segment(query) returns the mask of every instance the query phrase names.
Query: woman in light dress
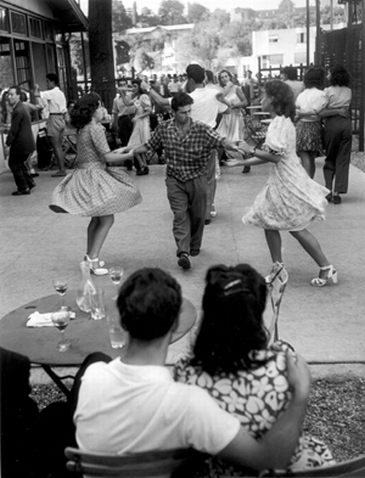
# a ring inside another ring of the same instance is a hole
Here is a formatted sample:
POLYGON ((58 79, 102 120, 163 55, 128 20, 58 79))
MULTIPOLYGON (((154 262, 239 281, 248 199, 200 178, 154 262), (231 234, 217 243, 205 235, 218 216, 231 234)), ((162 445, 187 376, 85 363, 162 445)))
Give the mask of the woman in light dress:
POLYGON ((245 153, 250 153, 253 157, 244 162, 250 166, 270 162, 272 166, 268 181, 256 198, 252 207, 242 218, 244 224, 257 226, 264 229, 267 242, 273 263, 272 272, 266 277, 269 283, 283 267, 280 231, 287 230, 300 244, 318 265, 320 269, 318 277, 311 280, 311 285, 318 287, 323 287, 331 280, 337 283, 337 272, 325 255, 318 241, 306 228, 315 220, 325 220, 325 208, 327 204, 326 196, 329 192, 326 188, 311 179, 302 166, 299 158, 296 153, 296 131, 292 121, 295 113, 295 108, 292 89, 280 80, 272 80, 265 83, 265 92, 262 102, 262 109, 269 112, 272 118, 264 145, 261 149, 253 148, 243 140, 241 150, 245 153))
MULTIPOLYGON (((202 303, 203 317, 191 355, 178 361, 174 367, 174 376, 175 380, 204 388, 217 402, 221 408, 236 415, 242 424, 254 438, 259 439, 273 426, 287 407, 291 399, 291 393, 287 378, 287 354, 294 353, 290 345, 279 341, 269 346, 269 336, 262 320, 266 304, 267 286, 263 277, 247 263, 231 267, 217 265, 209 268, 206 275, 206 285, 202 303)), ((288 466, 288 471, 297 471, 335 463, 330 451, 324 443, 313 437, 302 435, 288 466)), ((245 476, 243 472, 214 458, 210 462, 210 477, 223 476, 245 476)))
POLYGON ((351 156, 352 130, 350 114, 350 107, 352 96, 352 92, 349 87, 350 83, 350 76, 348 71, 341 65, 335 65, 329 69, 327 77, 331 85, 324 90, 327 100, 325 109, 321 111, 320 115, 325 121, 325 147, 326 157, 323 169, 326 187, 331 191, 327 199, 335 204, 341 204, 341 194, 347 193, 348 187, 349 169, 351 156))
POLYGON ((296 126, 297 144, 297 152, 308 175, 313 179, 315 174, 315 159, 318 154, 322 152, 322 128, 320 114, 326 103, 326 98, 323 89, 325 77, 325 71, 323 67, 317 66, 312 66, 305 72, 304 79, 305 90, 299 94, 296 100, 296 114, 298 121, 296 126))
POLYGON ((104 262, 99 260, 100 251, 114 222, 114 214, 122 212, 139 204, 142 200, 141 194, 131 178, 119 167, 108 167, 109 163, 120 163, 127 159, 131 159, 133 153, 122 153, 117 150, 111 152, 106 138, 105 129, 100 123, 104 115, 100 97, 97 93, 87 93, 76 104, 71 113, 71 122, 77 131, 77 156, 75 169, 58 184, 53 192, 50 208, 55 212, 61 212, 84 216, 91 218, 87 231, 87 245, 85 259, 89 262, 91 271, 97 275, 106 275, 109 271, 104 266, 104 262))
MULTIPOLYGON (((148 95, 144 93, 141 87, 142 80, 138 78, 131 81, 133 92, 133 101, 136 108, 136 112, 132 121, 134 124, 133 131, 127 146, 128 148, 140 145, 140 144, 145 143, 149 140, 151 135, 150 128, 150 116, 152 109, 151 101, 148 95)), ((135 154, 135 164, 137 171, 136 175, 145 175, 149 173, 149 169, 147 165, 147 160, 146 153, 135 154)))
MULTIPOLYGON (((218 80, 223 92, 223 95, 225 102, 231 109, 231 114, 223 115, 221 120, 218 126, 217 131, 221 136, 234 141, 244 140, 244 124, 242 110, 244 108, 249 104, 240 86, 234 84, 232 74, 227 70, 222 70, 218 76, 218 80)), ((225 151, 227 158, 227 165, 234 165, 241 164, 243 163, 236 160, 242 160, 242 154, 225 151)))

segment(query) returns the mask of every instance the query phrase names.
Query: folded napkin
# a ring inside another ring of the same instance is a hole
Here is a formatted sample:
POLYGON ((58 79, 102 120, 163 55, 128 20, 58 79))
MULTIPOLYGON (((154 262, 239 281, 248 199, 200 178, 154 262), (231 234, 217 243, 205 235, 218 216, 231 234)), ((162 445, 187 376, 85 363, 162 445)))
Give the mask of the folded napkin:
MULTIPOLYGON (((27 323, 27 327, 38 327, 53 326, 53 323, 51 319, 52 312, 50 313, 44 313, 42 314, 37 311, 36 311, 29 315, 27 323)), ((70 319, 74 319, 76 316, 75 312, 70 312, 70 319)))

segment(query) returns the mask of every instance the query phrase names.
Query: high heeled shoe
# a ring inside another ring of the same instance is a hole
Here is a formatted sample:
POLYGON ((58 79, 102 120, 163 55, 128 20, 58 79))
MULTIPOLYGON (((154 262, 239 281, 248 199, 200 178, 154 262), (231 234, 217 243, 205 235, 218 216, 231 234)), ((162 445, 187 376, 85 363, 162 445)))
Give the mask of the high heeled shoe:
POLYGON ((323 278, 317 277, 311 280, 311 285, 317 287, 324 287, 331 279, 334 284, 337 283, 338 279, 338 275, 336 269, 334 269, 333 265, 328 265, 330 266, 326 266, 320 267, 320 271, 328 271, 327 277, 323 278))
POLYGON ((270 274, 265 277, 265 280, 266 284, 271 284, 278 275, 284 268, 284 263, 282 263, 277 261, 273 264, 270 274))
MULTIPOLYGON (((99 263, 100 267, 104 267, 105 265, 105 261, 101 260, 99 260, 99 263)), ((89 258, 87 254, 84 257, 84 261, 90 261, 91 259, 89 258)))
POLYGON ((107 275, 109 271, 108 270, 107 268, 103 268, 98 258, 92 259, 86 254, 85 256, 87 261, 89 262, 90 270, 94 275, 100 276, 107 275))

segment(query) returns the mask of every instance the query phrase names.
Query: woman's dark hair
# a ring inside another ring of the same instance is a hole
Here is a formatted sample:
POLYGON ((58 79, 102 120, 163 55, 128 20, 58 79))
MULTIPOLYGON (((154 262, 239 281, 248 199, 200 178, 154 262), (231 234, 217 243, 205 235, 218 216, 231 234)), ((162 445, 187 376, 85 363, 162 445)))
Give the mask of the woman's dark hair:
POLYGON ((330 78, 330 84, 333 86, 340 86, 340 87, 344 86, 349 87, 351 80, 350 74, 346 68, 339 64, 338 64, 331 67, 330 70, 331 77, 330 78))
POLYGON ((131 81, 132 86, 134 84, 138 85, 138 94, 142 94, 143 92, 143 90, 141 88, 142 80, 139 78, 135 78, 131 80, 131 81))
POLYGON ((303 78, 303 82, 306 88, 311 88, 315 87, 321 90, 324 86, 325 78, 325 70, 323 67, 319 66, 313 66, 308 68, 308 69, 305 73, 303 78))
POLYGON ((288 117, 293 121, 295 116, 295 109, 294 96, 293 91, 290 86, 283 82, 279 80, 270 80, 265 83, 264 89, 265 88, 266 95, 272 99, 272 105, 276 114, 279 116, 283 116, 288 117))
POLYGON ((229 70, 225 69, 224 69, 220 71, 218 75, 218 81, 220 85, 221 86, 222 86, 221 79, 221 74, 223 73, 227 73, 230 79, 230 81, 233 81, 233 77, 231 72, 229 70))
POLYGON ((78 130, 82 129, 86 125, 91 121, 93 115, 98 108, 101 102, 101 98, 98 93, 93 92, 85 94, 76 103, 70 114, 71 124, 78 130))
POLYGON ((144 341, 149 341, 163 337, 169 332, 179 316, 182 302, 182 297, 181 288, 177 281, 169 274, 158 268, 144 268, 133 273, 125 282, 121 287, 117 301, 117 305, 119 312, 122 326, 130 335, 133 339, 144 341))
POLYGON ((235 373, 240 370, 250 370, 263 363, 256 359, 255 352, 266 348, 268 341, 268 334, 263 322, 263 315, 266 304, 267 287, 264 278, 253 268, 247 264, 240 264, 234 267, 229 267, 222 265, 213 266, 208 271, 206 277, 206 285, 202 303, 203 315, 201 324, 194 348, 194 357, 191 361, 192 365, 197 365, 211 375, 222 373, 235 373))

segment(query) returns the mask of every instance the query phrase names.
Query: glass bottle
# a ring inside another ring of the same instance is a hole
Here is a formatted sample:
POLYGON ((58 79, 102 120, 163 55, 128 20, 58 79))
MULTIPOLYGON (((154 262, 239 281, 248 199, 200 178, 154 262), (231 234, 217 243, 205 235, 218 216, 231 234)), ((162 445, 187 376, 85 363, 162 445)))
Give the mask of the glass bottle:
POLYGON ((96 294, 96 288, 91 278, 90 273, 90 265, 88 261, 82 261, 80 264, 82 275, 82 279, 77 291, 77 296, 76 301, 79 308, 83 311, 87 313, 91 311, 91 295, 96 294))

